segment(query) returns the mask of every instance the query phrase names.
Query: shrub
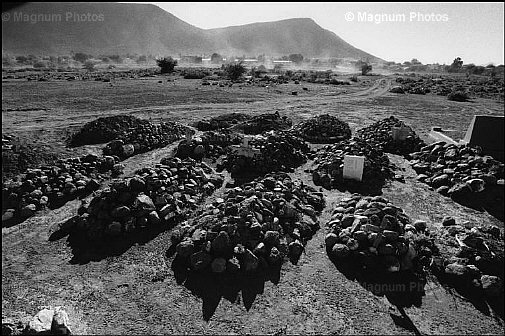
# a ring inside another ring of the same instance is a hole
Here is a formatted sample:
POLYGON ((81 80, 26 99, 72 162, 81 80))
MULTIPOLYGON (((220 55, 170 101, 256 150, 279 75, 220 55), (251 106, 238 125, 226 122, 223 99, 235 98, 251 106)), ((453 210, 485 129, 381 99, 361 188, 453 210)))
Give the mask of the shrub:
POLYGON ((449 94, 448 95, 448 100, 462 102, 467 101, 469 98, 468 94, 465 92, 460 90, 458 91, 454 91, 449 94))
POLYGON ((166 58, 158 59, 156 60, 157 64, 161 69, 161 72, 162 74, 167 73, 172 73, 174 70, 175 66, 177 66, 177 61, 175 60, 171 57, 164 57, 166 58))
POLYGON ((233 80, 237 80, 247 71, 245 67, 242 62, 231 64, 226 65, 225 69, 224 69, 229 79, 233 80))

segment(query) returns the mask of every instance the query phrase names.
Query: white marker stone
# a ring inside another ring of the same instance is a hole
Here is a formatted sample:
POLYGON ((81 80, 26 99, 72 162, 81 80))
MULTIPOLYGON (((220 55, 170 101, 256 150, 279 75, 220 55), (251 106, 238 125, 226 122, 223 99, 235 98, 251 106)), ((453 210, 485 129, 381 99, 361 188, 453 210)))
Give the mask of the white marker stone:
POLYGON ((343 179, 351 179, 353 180, 362 181, 363 172, 364 168, 364 163, 365 157, 361 156, 345 155, 344 158, 343 179))

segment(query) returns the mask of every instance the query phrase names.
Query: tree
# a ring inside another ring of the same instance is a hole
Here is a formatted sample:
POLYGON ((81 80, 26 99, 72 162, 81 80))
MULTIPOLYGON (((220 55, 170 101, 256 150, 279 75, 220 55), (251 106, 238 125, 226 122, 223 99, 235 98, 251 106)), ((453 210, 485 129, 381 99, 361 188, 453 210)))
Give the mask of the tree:
POLYGON ((229 64, 225 66, 224 70, 229 78, 234 81, 237 80, 247 71, 245 67, 242 62, 238 62, 238 63, 229 64))
POLYGON ((301 63, 303 60, 304 59, 303 55, 299 54, 290 54, 288 58, 288 59, 294 63, 301 63))
POLYGON ((94 66, 95 66, 93 62, 89 60, 85 62, 83 66, 86 70, 91 72, 92 71, 94 70, 94 66))
POLYGON ((453 62, 449 68, 448 71, 451 72, 459 72, 461 69, 463 65, 463 62, 460 57, 457 57, 453 62))
POLYGON ((76 53, 73 57, 74 60, 80 62, 84 64, 86 60, 87 60, 91 57, 90 56, 83 53, 76 53))
POLYGON ((218 64, 222 62, 223 61, 223 57, 219 54, 217 53, 213 53, 211 56, 211 63, 216 64, 218 64))
POLYGON ((156 61, 157 65, 161 68, 161 72, 162 74, 167 73, 172 73, 174 70, 175 66, 177 66, 177 60, 175 60, 171 57, 164 57, 166 58, 158 59, 156 61))

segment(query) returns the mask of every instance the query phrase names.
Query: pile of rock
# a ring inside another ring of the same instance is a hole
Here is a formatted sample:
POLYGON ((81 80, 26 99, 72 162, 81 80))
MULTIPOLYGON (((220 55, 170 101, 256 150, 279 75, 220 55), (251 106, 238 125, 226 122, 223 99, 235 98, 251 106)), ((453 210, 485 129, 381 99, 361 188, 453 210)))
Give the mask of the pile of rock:
POLYGON ((244 121, 249 120, 252 118, 251 116, 246 114, 240 113, 228 113, 205 120, 198 121, 193 124, 194 127, 201 131, 211 131, 221 129, 225 129, 244 121))
POLYGON ((112 181, 110 187, 99 191, 89 204, 85 204, 79 208, 78 213, 69 226, 78 233, 94 241, 110 240, 110 238, 127 237, 134 239, 139 232, 159 229, 160 225, 173 223, 185 217, 188 211, 194 210, 203 197, 208 196, 223 184, 223 177, 214 173, 212 169, 204 163, 199 163, 190 159, 183 161, 177 158, 167 158, 154 168, 144 168, 135 172, 136 176, 126 179, 117 179, 112 181))
POLYGON ((348 139, 351 137, 351 130, 348 123, 342 121, 335 117, 328 114, 324 114, 306 120, 295 126, 294 131, 305 140, 312 143, 333 143, 348 139))
POLYGON ((482 291, 487 297, 498 298, 503 294, 504 260, 503 249, 503 230, 495 226, 473 226, 470 222, 458 224, 452 217, 445 217, 442 222, 442 229, 445 231, 441 239, 458 247, 457 251, 454 255, 444 258, 440 257, 436 257, 432 265, 432 269, 444 280, 457 286, 462 286, 470 289, 474 291, 482 291))
POLYGON ((325 238, 326 251, 332 259, 340 263, 353 262, 357 261, 359 265, 366 269, 375 269, 383 271, 392 272, 415 270, 417 262, 421 256, 426 264, 435 252, 425 245, 422 249, 415 241, 415 236, 426 231, 426 222, 420 221, 412 222, 402 209, 392 204, 385 198, 380 196, 366 197, 355 194, 351 197, 343 199, 336 205, 331 218, 327 225, 329 232, 325 238))
POLYGON ((237 146, 232 148, 232 153, 227 156, 218 166, 218 168, 226 168, 233 176, 241 176, 252 175, 261 176, 270 172, 285 171, 290 171, 306 162, 310 149, 309 145, 301 139, 286 132, 272 132, 265 133, 261 136, 257 136, 251 139, 247 146, 237 146))
POLYGON ((46 167, 41 167, 37 169, 28 169, 25 174, 19 175, 17 179, 8 181, 3 184, 2 207, 4 211, 2 218, 2 223, 8 223, 12 221, 25 219, 32 216, 36 211, 46 207, 56 208, 73 199, 84 196, 98 189, 101 181, 112 176, 116 176, 122 173, 123 167, 119 162, 119 158, 110 156, 100 157, 96 155, 91 154, 82 157, 58 160, 54 166, 46 167))
POLYGON ((363 184, 374 184, 382 185, 386 179, 392 177, 394 168, 387 157, 380 148, 373 147, 361 138, 354 138, 353 139, 344 141, 334 144, 325 146, 318 151, 314 163, 316 165, 313 171, 313 180, 314 184, 330 189, 352 183, 348 180, 344 179, 343 172, 345 155, 361 156, 365 156, 362 180, 363 184))
POLYGON ((405 155, 417 151, 422 147, 426 145, 412 129, 394 116, 390 116, 390 117, 376 122, 369 126, 357 131, 357 136, 363 139, 374 147, 382 149, 384 152, 401 155, 405 155), (401 127, 404 134, 401 135, 402 138, 393 139, 393 127, 401 127))
POLYGON ((185 139, 180 142, 175 152, 175 156, 184 159, 190 157, 194 159, 200 160, 203 158, 208 158, 215 160, 219 157, 230 152, 230 146, 240 144, 243 137, 237 133, 226 130, 222 131, 209 131, 205 132, 199 137, 191 139, 189 142, 185 139))
POLYGON ((484 191, 496 189, 503 199, 503 182, 504 164, 494 159, 490 156, 482 155, 480 148, 466 145, 461 145, 447 144, 444 142, 438 142, 423 147, 417 152, 410 154, 412 167, 419 175, 417 179, 431 186, 438 192, 445 196, 449 196, 456 201, 467 202, 471 202, 479 198, 479 195, 484 195, 484 191))
POLYGON ((117 139, 110 142, 103 148, 104 155, 116 155, 122 159, 158 148, 162 148, 183 137, 189 129, 188 127, 176 122, 163 122, 158 125, 150 123, 144 124, 120 135, 117 139))
POLYGON ((81 146, 91 144, 96 144, 105 143, 118 138, 127 132, 140 126, 150 124, 150 122, 133 116, 125 115, 116 115, 118 116, 102 117, 87 123, 76 133, 71 136, 70 141, 71 146, 81 146))
POLYGON ((176 248, 178 258, 186 262, 187 267, 196 271, 211 271, 217 273, 251 272, 282 264, 285 256, 296 262, 300 256, 308 239, 310 239, 319 227, 317 215, 324 207, 324 196, 302 183, 292 181, 288 174, 278 174, 270 174, 242 186, 228 190, 224 198, 216 198, 201 215, 195 218, 196 225, 185 225, 173 235, 173 242, 178 244, 176 248))
POLYGON ((250 119, 240 123, 233 127, 242 131, 246 134, 260 134, 266 131, 277 130, 286 130, 292 126, 292 120, 286 116, 280 116, 279 112, 269 114, 269 113, 262 114, 255 116, 250 119))

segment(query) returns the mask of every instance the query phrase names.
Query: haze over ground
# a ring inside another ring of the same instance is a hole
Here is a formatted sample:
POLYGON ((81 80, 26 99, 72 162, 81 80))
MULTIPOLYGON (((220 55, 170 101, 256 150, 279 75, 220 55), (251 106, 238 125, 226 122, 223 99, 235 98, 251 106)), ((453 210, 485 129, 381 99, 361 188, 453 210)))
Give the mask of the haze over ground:
POLYGON ((455 57, 461 57, 465 63, 473 63, 480 65, 492 64, 504 64, 504 3, 447 3, 443 4, 433 3, 153 3, 183 20, 200 28, 206 29, 302 17, 313 18, 320 26, 333 32, 349 43, 358 48, 388 61, 401 62, 415 58, 425 64, 432 63, 451 64, 455 57), (346 13, 352 13, 353 20, 349 14, 346 21, 346 13))

